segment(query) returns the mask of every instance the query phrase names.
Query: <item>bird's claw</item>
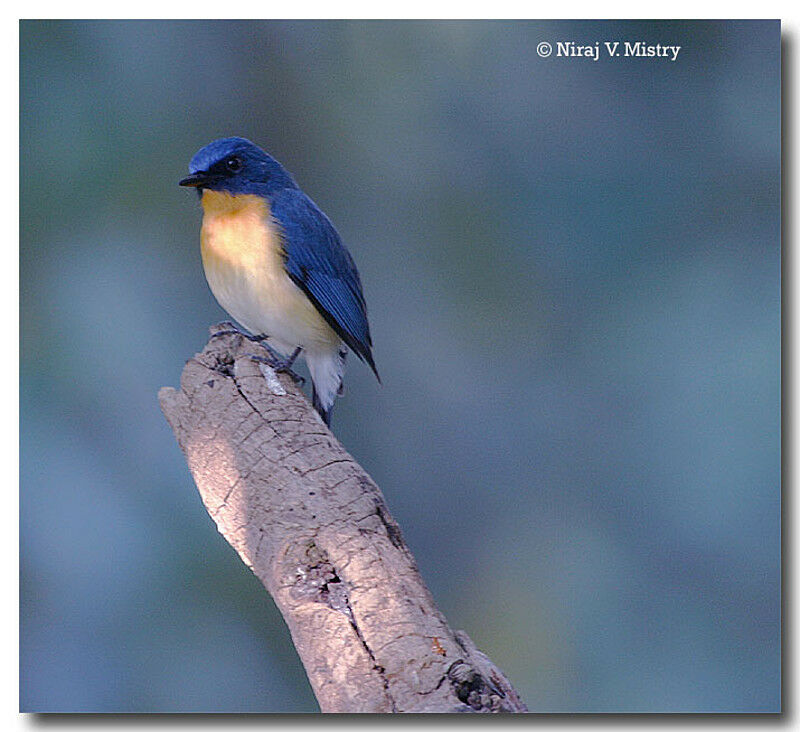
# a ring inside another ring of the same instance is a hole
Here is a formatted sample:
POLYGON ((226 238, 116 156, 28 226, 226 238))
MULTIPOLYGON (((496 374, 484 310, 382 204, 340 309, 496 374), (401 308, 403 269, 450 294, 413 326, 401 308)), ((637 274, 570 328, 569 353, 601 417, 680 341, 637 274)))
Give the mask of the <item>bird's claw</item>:
POLYGON ((267 365, 275 371, 279 373, 284 373, 288 375, 296 385, 301 386, 305 384, 305 378, 293 371, 291 367, 292 363, 288 360, 281 359, 274 355, 273 349, 267 349, 271 352, 271 357, 266 357, 253 354, 244 354, 254 362, 267 365))
POLYGON ((229 321, 224 321, 215 326, 221 329, 216 331, 211 335, 211 339, 226 335, 239 335, 257 344, 267 352, 268 356, 264 356, 250 353, 243 354, 255 362, 265 364, 278 373, 286 373, 296 385, 303 386, 306 379, 293 371, 291 367, 302 349, 298 347, 289 358, 283 359, 266 341, 269 336, 265 334, 252 335, 243 331, 235 324, 229 321))
POLYGON ((252 335, 243 331, 230 321, 224 321, 214 326, 221 329, 214 332, 209 338, 212 339, 227 335, 238 335, 256 343, 261 343, 266 340, 269 336, 265 334, 252 335))

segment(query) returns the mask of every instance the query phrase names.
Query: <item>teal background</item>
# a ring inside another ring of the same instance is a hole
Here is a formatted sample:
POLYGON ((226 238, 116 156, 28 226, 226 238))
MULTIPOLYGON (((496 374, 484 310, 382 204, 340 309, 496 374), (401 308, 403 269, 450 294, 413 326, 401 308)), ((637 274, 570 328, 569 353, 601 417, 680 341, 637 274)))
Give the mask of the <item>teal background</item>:
POLYGON ((334 432, 381 486, 441 610, 503 668, 533 711, 778 711, 780 701, 780 28, 778 22, 27 22, 21 22, 21 708, 26 711, 315 711, 316 703, 279 614, 263 589, 214 529, 156 402, 158 387, 177 384, 184 361, 204 345, 209 324, 225 318, 205 284, 199 258, 197 198, 176 186, 196 149, 218 136, 245 135, 274 154, 332 219, 358 262, 366 293, 383 387, 354 359, 334 416, 334 432), (678 60, 538 58, 535 46, 543 41, 637 40, 683 46, 678 60))

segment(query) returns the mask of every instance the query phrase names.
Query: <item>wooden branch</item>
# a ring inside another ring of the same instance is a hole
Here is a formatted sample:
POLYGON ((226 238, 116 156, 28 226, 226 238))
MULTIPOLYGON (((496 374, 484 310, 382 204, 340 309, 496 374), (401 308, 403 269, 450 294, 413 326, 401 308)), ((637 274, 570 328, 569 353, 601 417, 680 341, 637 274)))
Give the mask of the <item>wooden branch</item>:
POLYGON ((184 453, 205 506, 219 530, 272 595, 285 620, 323 712, 521 712, 528 711, 503 673, 461 632, 452 632, 422 581, 413 558, 375 483, 343 448, 290 379, 246 357, 259 348, 235 334, 214 338, 183 369, 180 389, 164 388, 159 393, 160 404, 184 453))

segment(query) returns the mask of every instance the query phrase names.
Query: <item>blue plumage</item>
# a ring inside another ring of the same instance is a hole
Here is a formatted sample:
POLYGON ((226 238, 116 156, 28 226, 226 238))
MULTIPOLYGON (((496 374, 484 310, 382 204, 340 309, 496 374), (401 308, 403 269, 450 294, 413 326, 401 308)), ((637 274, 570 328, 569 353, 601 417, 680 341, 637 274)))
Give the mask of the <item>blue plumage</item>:
POLYGON ((367 362, 380 380, 371 352, 372 344, 360 277, 350 254, 342 243, 338 233, 326 215, 300 189, 283 189, 272 197, 272 215, 282 229, 285 238, 286 270, 293 281, 306 292, 321 314, 347 345, 361 358, 367 362))
POLYGON ((287 170, 274 158, 246 138, 230 137, 217 140, 200 149, 191 160, 188 171, 193 175, 203 175, 204 182, 199 188, 228 192, 234 195, 253 194, 268 198, 276 191, 287 189, 298 189, 297 184, 287 170), (233 159, 238 160, 240 165, 235 171, 227 164, 233 159))

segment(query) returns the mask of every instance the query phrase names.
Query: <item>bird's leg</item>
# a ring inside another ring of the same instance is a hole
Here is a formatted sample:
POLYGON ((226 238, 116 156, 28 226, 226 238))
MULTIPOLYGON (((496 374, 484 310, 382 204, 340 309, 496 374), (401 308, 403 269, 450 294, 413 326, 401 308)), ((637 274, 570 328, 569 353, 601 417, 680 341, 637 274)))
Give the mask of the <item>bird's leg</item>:
POLYGON ((284 360, 266 341, 269 336, 265 334, 252 335, 243 331, 230 321, 223 321, 216 326, 222 328, 211 335, 210 339, 226 335, 238 335, 258 344, 267 351, 269 357, 261 356, 254 354, 244 354, 254 361, 266 364, 278 372, 288 374, 297 385, 304 385, 305 379, 294 372, 291 368, 303 348, 298 346, 289 357, 284 360))
POLYGON ((304 378, 294 372, 291 368, 302 350, 302 347, 297 347, 287 359, 281 359, 275 351, 266 344, 261 344, 270 354, 270 358, 253 354, 245 354, 253 361, 259 363, 263 363, 269 366, 277 372, 281 373, 285 373, 297 384, 302 386, 305 382, 304 378))
POLYGON ((266 340, 269 336, 265 334, 252 335, 241 330, 233 323, 229 321, 220 322, 216 327, 222 328, 211 335, 210 338, 211 339, 227 335, 239 335, 253 342, 260 343, 266 340))

